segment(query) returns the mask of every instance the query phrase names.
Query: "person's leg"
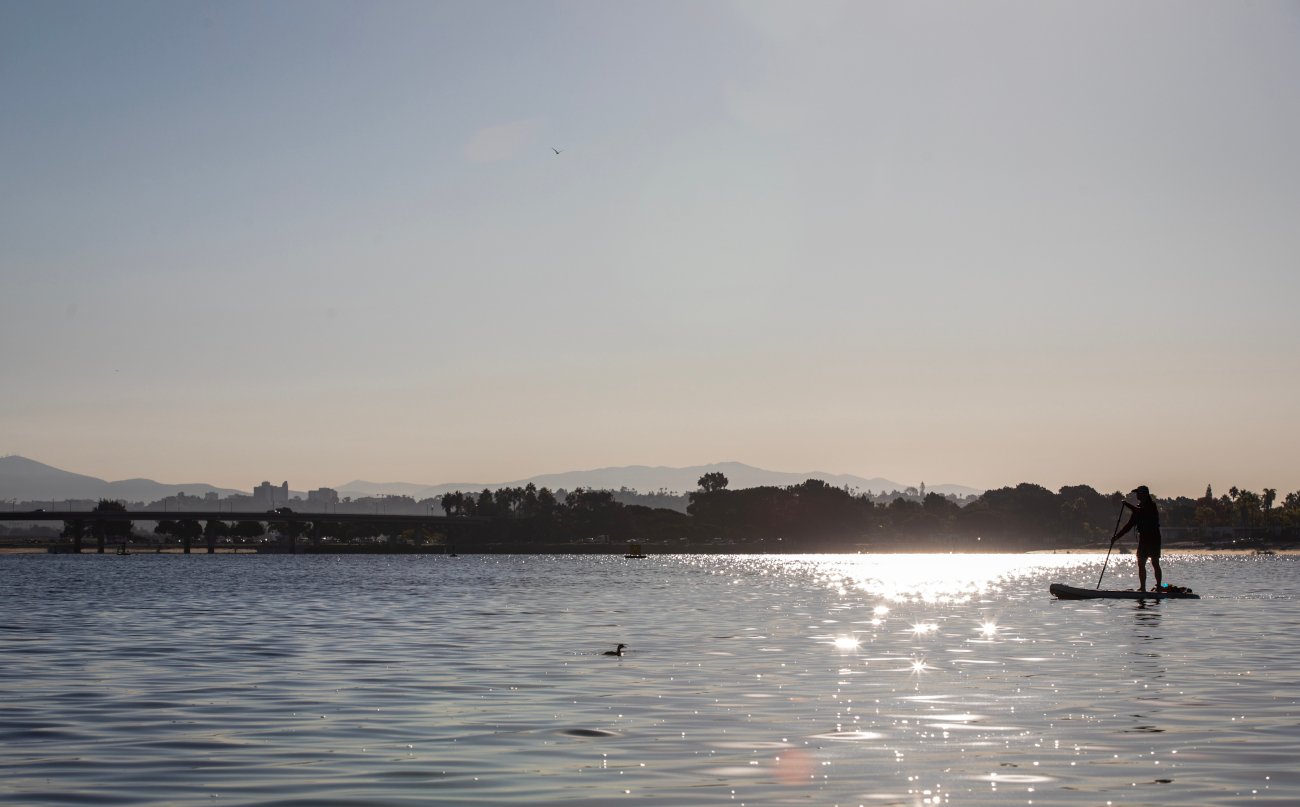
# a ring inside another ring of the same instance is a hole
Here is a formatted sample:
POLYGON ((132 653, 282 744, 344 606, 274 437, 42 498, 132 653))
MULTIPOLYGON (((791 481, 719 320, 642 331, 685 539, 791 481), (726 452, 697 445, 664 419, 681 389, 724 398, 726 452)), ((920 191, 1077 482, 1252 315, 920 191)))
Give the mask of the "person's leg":
POLYGON ((1152 556, 1151 562, 1154 573, 1156 588, 1159 589, 1162 585, 1162 571, 1159 560, 1159 556, 1152 556))
POLYGON ((1139 554, 1136 556, 1139 581, 1139 590, 1146 590, 1146 556, 1139 554))

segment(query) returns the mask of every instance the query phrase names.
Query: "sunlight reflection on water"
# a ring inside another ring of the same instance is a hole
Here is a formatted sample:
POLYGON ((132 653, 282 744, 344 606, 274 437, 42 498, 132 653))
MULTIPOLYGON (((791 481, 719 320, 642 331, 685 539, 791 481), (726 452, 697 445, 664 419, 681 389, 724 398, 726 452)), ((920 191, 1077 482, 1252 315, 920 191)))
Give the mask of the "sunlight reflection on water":
MULTIPOLYGON (((630 798, 646 804, 1188 804, 1293 803, 1300 795, 1293 760, 1300 750, 1297 578, 1294 558, 1170 558, 1166 573, 1206 595, 1202 602, 1056 601, 1046 594, 1049 581, 1095 584, 1100 555, 657 556, 644 560, 588 556, 420 558, 57 556, 0 559, 0 687, 0 803, 211 803, 608 804, 630 798), (620 641, 629 645, 622 657, 602 655, 620 641)), ((1132 585, 1132 564, 1111 561, 1114 586, 1132 585)))
POLYGON ((820 579, 831 589, 846 595, 850 590, 877 596, 893 602, 965 603, 993 594, 1011 591, 1049 570, 1065 573, 1076 567, 1093 564, 1092 557, 1084 555, 889 554, 833 556, 829 561, 824 558, 802 559, 792 562, 812 564, 820 570, 820 579))

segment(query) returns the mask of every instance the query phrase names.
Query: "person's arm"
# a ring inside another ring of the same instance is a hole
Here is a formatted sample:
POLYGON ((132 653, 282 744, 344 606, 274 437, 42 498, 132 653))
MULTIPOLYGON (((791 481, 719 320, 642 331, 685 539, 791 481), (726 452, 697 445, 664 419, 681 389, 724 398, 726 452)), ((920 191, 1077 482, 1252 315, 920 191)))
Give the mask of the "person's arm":
POLYGON ((1126 501, 1122 505, 1133 511, 1128 521, 1115 535, 1112 539, 1112 543, 1117 540, 1131 530, 1136 524, 1138 516, 1137 508, 1126 501))

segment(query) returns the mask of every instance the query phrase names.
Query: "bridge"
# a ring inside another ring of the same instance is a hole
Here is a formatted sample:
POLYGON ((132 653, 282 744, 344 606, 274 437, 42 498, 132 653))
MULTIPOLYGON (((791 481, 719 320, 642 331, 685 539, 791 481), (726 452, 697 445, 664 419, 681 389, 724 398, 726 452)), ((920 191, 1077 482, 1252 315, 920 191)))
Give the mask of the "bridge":
MULTIPOLYGON (((247 522, 267 522, 304 524, 310 527, 313 540, 319 540, 322 525, 328 523, 371 523, 391 524, 398 528, 445 532, 465 531, 493 520, 485 517, 341 513, 321 513, 293 512, 289 510, 245 512, 223 510, 181 511, 56 511, 37 510, 0 512, 0 522, 9 521, 27 522, 46 521, 69 522, 72 526, 72 552, 80 554, 87 525, 96 541, 96 552, 102 554, 105 550, 105 524, 111 522, 158 521, 247 522)), ((208 554, 216 552, 216 535, 207 535, 206 540, 208 554)), ((286 549, 291 553, 296 551, 296 539, 289 535, 286 549)), ((191 538, 183 535, 183 552, 191 552, 191 538)))

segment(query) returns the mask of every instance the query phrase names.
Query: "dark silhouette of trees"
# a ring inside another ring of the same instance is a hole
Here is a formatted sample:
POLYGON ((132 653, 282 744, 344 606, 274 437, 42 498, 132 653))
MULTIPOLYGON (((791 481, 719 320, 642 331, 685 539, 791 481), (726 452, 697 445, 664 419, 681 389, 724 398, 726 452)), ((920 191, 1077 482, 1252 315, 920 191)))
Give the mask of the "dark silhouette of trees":
POLYGON ((245 543, 253 541, 265 535, 265 529, 262 523, 258 521, 239 521, 232 526, 231 531, 231 536, 245 543))
MULTIPOLYGON (((372 522, 323 522, 315 533, 345 543, 388 547, 385 551, 417 551, 422 543, 455 544, 465 551, 555 552, 608 551, 607 544, 638 543, 685 551, 807 552, 877 550, 900 551, 1000 551, 1079 546, 1105 546, 1115 528, 1123 493, 1102 493, 1087 485, 1067 485, 1054 492, 1031 482, 987 491, 978 497, 955 499, 931 491, 897 494, 890 498, 852 491, 812 479, 793 486, 729 489, 725 475, 714 473, 701 476, 699 489, 687 495, 687 512, 619 502, 618 491, 587 489, 553 491, 535 486, 448 492, 438 500, 448 517, 476 517, 463 531, 431 536, 416 528, 398 534, 381 517, 372 522), (386 544, 371 539, 388 536, 386 544)), ((1158 499, 1164 528, 1201 527, 1215 535, 1246 529, 1300 532, 1300 491, 1280 498, 1273 488, 1259 493, 1234 488, 1217 499, 1209 488, 1201 499, 1158 499)), ((303 526, 277 522, 274 512, 266 517, 271 530, 296 537, 303 526)))
MULTIPOLYGON (((103 521, 101 528, 107 541, 114 542, 121 542, 130 539, 133 527, 133 523, 129 521, 115 521, 103 521)), ((92 512, 126 512, 127 508, 124 502, 101 498, 92 512)))
MULTIPOLYGON (((311 528, 307 523, 294 520, 277 520, 273 518, 267 522, 266 528, 268 532, 273 532, 280 536, 285 545, 291 545, 311 528)), ((273 513, 289 512, 288 508, 281 508, 273 513)))
POLYGON ((444 494, 439 501, 447 516, 469 516, 476 515, 477 505, 476 499, 471 495, 467 495, 459 491, 444 494))
POLYGON ((215 543, 219 540, 230 536, 231 532, 230 526, 224 522, 216 520, 208 520, 204 526, 203 533, 204 538, 210 543, 215 543))
POLYGON ((191 544, 193 540, 199 538, 203 533, 203 526, 197 519, 183 519, 176 522, 176 537, 180 538, 186 546, 191 544))
POLYGON ((579 488, 566 495, 563 522, 573 536, 579 538, 609 537, 612 532, 621 532, 619 516, 623 506, 615 502, 611 491, 579 488))
POLYGON ((710 493, 726 489, 729 484, 728 478, 721 472, 710 472, 703 475, 699 478, 698 483, 700 490, 706 493, 710 493))
MULTIPOLYGON (((133 522, 125 520, 107 520, 92 522, 91 529, 103 537, 106 542, 113 543, 121 543, 130 539, 133 527, 133 522)), ((115 500, 100 499, 91 512, 107 513, 111 512, 118 513, 128 512, 124 502, 115 500)), ((64 521, 63 537, 72 537, 75 530, 74 522, 64 521)))
POLYGON ((181 520, 162 520, 157 523, 154 530, 155 534, 180 540, 187 548, 191 546, 193 540, 203 535, 204 527, 195 519, 183 519, 181 520))

